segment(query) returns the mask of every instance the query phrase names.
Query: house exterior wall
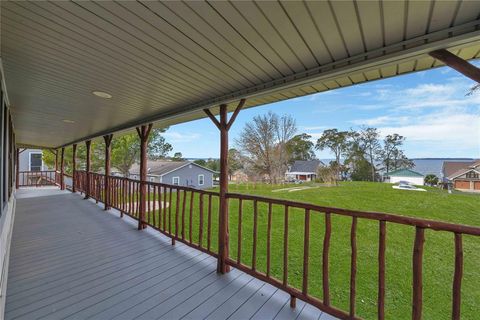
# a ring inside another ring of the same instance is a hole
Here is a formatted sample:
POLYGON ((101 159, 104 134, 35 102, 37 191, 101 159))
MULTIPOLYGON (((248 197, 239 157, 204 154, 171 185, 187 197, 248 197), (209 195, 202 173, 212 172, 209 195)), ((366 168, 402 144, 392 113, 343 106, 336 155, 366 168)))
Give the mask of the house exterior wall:
POLYGON ((213 173, 208 170, 193 164, 189 164, 170 173, 163 175, 160 182, 167 184, 173 184, 173 177, 179 177, 179 186, 186 186, 201 189, 213 188, 213 173), (204 175, 204 184, 199 186, 198 182, 198 176, 202 174, 204 175))
POLYGON ((414 185, 424 185, 424 177, 401 177, 393 176, 392 178, 391 176, 389 182, 392 183, 397 183, 401 181, 406 181, 414 185))
MULTIPOLYGON (((38 153, 42 154, 42 150, 38 149, 27 149, 20 153, 19 158, 19 171, 30 171, 30 155, 34 153, 38 153)), ((42 160, 42 171, 48 170, 46 166, 44 165, 42 160)))

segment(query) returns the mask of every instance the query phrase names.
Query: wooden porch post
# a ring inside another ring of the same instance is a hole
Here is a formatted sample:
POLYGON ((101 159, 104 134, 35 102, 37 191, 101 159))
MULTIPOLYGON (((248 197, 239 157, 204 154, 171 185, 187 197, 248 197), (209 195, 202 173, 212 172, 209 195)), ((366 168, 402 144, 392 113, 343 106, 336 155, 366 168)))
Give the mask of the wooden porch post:
POLYGON ((107 210, 110 208, 110 192, 109 187, 110 183, 109 179, 110 173, 110 166, 111 162, 110 158, 111 148, 111 142, 114 134, 110 134, 108 135, 103 136, 105 143, 105 173, 104 194, 104 209, 107 210))
POLYGON ((91 141, 92 140, 88 140, 84 143, 86 143, 86 178, 85 195, 85 199, 89 199, 90 191, 90 165, 91 165, 90 161, 91 141))
POLYGON ((224 104, 220 105, 220 121, 217 120, 210 110, 206 109, 204 111, 217 127, 220 131, 220 186, 219 199, 220 203, 219 220, 219 227, 218 242, 219 244, 217 264, 217 272, 223 274, 229 272, 230 268, 226 263, 229 256, 229 241, 228 218, 228 201, 227 197, 228 187, 228 132, 239 112, 245 103, 245 99, 242 99, 238 105, 229 121, 227 119, 227 105, 224 104))
POLYGON ((147 185, 146 186, 147 174, 147 152, 148 138, 153 125, 154 124, 149 124, 148 126, 144 125, 140 127, 136 127, 137 132, 141 141, 140 152, 140 194, 139 217, 138 230, 146 228, 145 220, 146 202, 145 204, 146 199, 147 185))
POLYGON ((55 180, 55 184, 56 184, 58 179, 57 178, 58 172, 57 174, 58 168, 58 149, 55 149, 54 153, 55 155, 55 172, 54 176, 55 180))
POLYGON ((61 190, 63 190, 65 189, 64 176, 64 157, 65 147, 62 147, 61 150, 61 160, 60 177, 60 186, 61 190))
POLYGON ((15 183, 16 189, 19 189, 19 161, 20 149, 18 148, 16 148, 16 176, 15 183))
POLYGON ((73 144, 72 147, 72 193, 75 193, 76 191, 76 152, 77 144, 73 144))

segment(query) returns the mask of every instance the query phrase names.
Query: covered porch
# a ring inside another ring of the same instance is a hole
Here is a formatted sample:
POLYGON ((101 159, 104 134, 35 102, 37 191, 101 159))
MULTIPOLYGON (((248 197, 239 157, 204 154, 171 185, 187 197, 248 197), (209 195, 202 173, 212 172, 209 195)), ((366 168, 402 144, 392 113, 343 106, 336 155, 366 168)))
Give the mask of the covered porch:
POLYGON ((463 237, 479 239, 480 228, 377 212, 364 212, 228 192, 229 130, 242 109, 446 65, 480 83, 480 69, 467 61, 480 57, 480 3, 467 1, 429 2, 222 2, 39 2, 3 1, 2 6, 2 45, 0 65, 2 102, 2 153, 0 229, 1 276, 0 317, 3 313, 4 291, 8 287, 5 315, 7 319, 28 318, 126 319, 141 318, 225 318, 292 319, 360 318, 357 270, 357 222, 372 222, 368 231, 358 227, 358 236, 368 233, 377 238, 366 257, 377 262, 371 271, 368 296, 379 320, 388 312, 386 248, 409 248, 412 278, 401 290, 408 293, 412 319, 422 319, 423 308, 424 243, 432 230, 450 237, 451 260, 434 268, 451 268, 451 318, 460 320, 462 299, 463 266, 463 237), (219 193, 147 181, 146 153, 150 131, 209 116, 219 133, 220 182, 219 193), (136 129, 140 146, 140 180, 111 176, 110 163, 112 138, 136 129), (19 172, 18 160, 21 149, 31 147, 55 150, 56 170, 40 173, 19 172), (337 293, 331 279, 335 267, 329 259, 336 243, 347 243, 348 252, 341 261, 348 265, 348 291, 337 293), (103 170, 93 170, 90 164, 92 139, 103 139, 105 148, 103 170), (413 243, 389 244, 386 234, 398 226, 413 234, 413 243), (340 217, 352 224, 340 239, 331 221, 340 217), (85 143, 85 171, 76 169, 76 146, 85 143), (65 149, 73 148, 71 176, 65 174, 65 149), (348 303, 336 304, 335 295, 345 297, 348 303), (13 239, 9 256, 11 227, 14 219, 13 239), (302 232, 292 233, 292 224, 300 227, 302 232), (22 188, 26 184, 43 188, 22 188), (298 238, 293 247, 291 237, 298 238))
POLYGON ((295 309, 290 308, 289 302, 290 294, 236 269, 226 274, 215 273, 216 259, 210 255, 180 243, 172 247, 170 239, 150 228, 137 232, 137 222, 126 216, 120 220, 118 210, 105 211, 92 200, 82 201, 80 195, 61 190, 56 187, 22 188, 17 191, 17 207, 13 233, 5 315, 5 319, 90 319, 175 319, 179 318, 194 319, 335 319, 309 304, 299 301, 295 309))

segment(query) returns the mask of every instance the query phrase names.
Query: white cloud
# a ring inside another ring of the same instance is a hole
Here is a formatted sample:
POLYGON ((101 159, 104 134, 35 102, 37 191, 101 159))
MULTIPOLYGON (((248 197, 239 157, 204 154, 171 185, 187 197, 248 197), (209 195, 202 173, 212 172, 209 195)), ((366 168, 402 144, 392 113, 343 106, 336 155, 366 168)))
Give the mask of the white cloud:
POLYGON ((378 117, 367 119, 360 119, 349 121, 352 123, 359 126, 377 126, 395 123, 396 124, 404 123, 408 122, 410 118, 407 116, 400 116, 402 117, 394 116, 378 116, 378 117))
POLYGON ((168 131, 162 134, 165 138, 166 138, 168 142, 172 143, 185 142, 191 142, 199 139, 201 135, 197 133, 184 133, 173 131, 168 131))
POLYGON ((416 118, 412 123, 401 126, 390 126, 378 127, 383 137, 388 134, 397 133, 406 137, 407 141, 422 142, 429 142, 442 145, 447 149, 463 148, 472 150, 472 152, 478 153, 480 148, 480 115, 469 113, 457 113, 453 108, 452 110, 436 114, 432 114, 416 118))
POLYGON ((303 130, 323 130, 327 128, 326 126, 304 126, 300 128, 303 130))

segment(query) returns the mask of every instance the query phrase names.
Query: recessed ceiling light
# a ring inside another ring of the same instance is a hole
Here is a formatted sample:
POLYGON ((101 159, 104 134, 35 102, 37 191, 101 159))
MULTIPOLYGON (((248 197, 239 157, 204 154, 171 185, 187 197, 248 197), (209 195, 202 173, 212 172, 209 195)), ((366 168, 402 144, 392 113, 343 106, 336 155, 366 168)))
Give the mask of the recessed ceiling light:
POLYGON ((63 119, 65 120, 61 120, 65 123, 69 123, 70 124, 75 123, 75 121, 67 119, 63 119))
POLYGON ((92 92, 95 96, 106 99, 111 99, 112 97, 113 96, 108 93, 100 91, 94 91, 92 92))

